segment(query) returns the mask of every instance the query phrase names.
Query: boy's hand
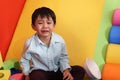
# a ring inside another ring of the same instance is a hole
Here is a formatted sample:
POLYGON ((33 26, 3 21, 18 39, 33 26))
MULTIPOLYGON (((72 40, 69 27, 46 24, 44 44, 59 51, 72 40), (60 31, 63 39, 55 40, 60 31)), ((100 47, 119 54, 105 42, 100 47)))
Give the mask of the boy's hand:
POLYGON ((29 77, 30 76, 25 76, 25 80, 30 80, 29 77))
POLYGON ((66 69, 65 71, 64 69, 63 76, 63 80, 74 80, 74 79, 69 70, 70 69, 66 69))

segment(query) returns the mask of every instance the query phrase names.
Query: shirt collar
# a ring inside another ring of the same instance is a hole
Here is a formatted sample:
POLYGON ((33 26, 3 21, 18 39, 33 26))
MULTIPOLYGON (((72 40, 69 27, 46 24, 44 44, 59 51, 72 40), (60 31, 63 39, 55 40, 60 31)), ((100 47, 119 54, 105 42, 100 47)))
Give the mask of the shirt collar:
POLYGON ((37 34, 35 34, 35 39, 36 41, 35 40, 37 46, 38 45, 40 44, 45 45, 39 38, 37 34))
MULTIPOLYGON (((59 43, 60 41, 60 40, 53 31, 52 34, 51 38, 52 36, 50 44, 53 43, 54 44, 55 43, 59 43)), ((37 34, 35 34, 36 45, 40 44, 45 45, 39 38, 37 34)))
POLYGON ((57 43, 61 42, 57 35, 54 33, 52 33, 51 43, 57 43))

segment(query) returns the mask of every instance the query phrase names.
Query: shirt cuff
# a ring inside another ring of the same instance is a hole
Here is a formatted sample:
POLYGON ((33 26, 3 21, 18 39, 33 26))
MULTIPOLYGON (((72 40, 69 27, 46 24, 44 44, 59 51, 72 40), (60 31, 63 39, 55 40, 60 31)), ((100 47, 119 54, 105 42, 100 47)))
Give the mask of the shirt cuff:
POLYGON ((63 71, 67 69, 71 70, 71 67, 68 65, 62 65, 60 68, 60 70, 63 74, 63 71))

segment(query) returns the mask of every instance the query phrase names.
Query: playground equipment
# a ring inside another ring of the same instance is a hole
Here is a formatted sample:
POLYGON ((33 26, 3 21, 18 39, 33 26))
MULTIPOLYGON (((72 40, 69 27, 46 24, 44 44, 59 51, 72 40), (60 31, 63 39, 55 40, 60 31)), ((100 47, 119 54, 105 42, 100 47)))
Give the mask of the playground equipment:
POLYGON ((119 77, 120 71, 120 8, 116 8, 118 9, 115 9, 113 15, 112 26, 109 34, 109 38, 108 42, 109 42, 107 49, 106 56, 106 62, 103 69, 102 74, 102 80, 120 80, 120 75, 119 77))

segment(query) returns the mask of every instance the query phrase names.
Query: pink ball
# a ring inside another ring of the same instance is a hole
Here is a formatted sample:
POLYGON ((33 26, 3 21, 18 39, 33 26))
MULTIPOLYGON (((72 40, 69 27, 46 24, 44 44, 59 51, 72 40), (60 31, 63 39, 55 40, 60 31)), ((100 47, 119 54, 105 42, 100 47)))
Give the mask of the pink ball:
POLYGON ((120 8, 118 8, 114 10, 112 23, 114 27, 115 26, 120 26, 120 8))
POLYGON ((14 75, 10 76, 10 80, 24 80, 24 75, 22 73, 18 73, 16 74, 12 74, 14 75))

